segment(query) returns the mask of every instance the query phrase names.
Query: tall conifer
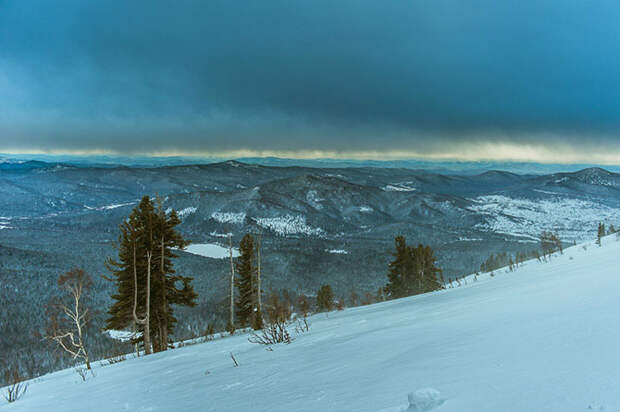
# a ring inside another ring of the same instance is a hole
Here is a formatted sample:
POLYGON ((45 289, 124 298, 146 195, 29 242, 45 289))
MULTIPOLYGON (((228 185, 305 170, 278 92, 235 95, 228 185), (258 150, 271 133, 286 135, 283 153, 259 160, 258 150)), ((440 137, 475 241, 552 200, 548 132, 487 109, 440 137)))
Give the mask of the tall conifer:
POLYGON ((242 239, 240 243, 240 255, 237 261, 236 271, 238 276, 237 281, 238 294, 236 308, 237 321, 241 327, 254 326, 254 319, 256 308, 256 271, 254 241, 250 234, 246 234, 242 239))
POLYGON ((171 304, 193 306, 197 296, 191 285, 191 277, 176 275, 171 260, 177 256, 173 252, 173 248, 183 248, 188 244, 175 229, 180 221, 174 210, 169 214, 165 213, 160 202, 155 206, 149 197, 145 196, 127 219, 120 226, 120 234, 118 244, 118 260, 108 259, 107 265, 111 272, 118 291, 112 296, 114 302, 108 312, 110 316, 106 322, 106 329, 124 329, 131 326, 134 330, 142 332, 142 340, 145 346, 145 353, 167 350, 168 337, 176 322, 171 304), (178 288, 179 283, 183 288, 178 288))

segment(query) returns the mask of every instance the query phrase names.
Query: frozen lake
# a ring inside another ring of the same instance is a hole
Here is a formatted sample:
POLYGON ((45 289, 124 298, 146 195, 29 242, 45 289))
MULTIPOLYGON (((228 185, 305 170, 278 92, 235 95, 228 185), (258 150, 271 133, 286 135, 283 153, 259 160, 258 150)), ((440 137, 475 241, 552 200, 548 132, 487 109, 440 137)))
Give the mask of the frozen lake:
MULTIPOLYGON (((219 259, 228 258, 230 254, 228 247, 213 243, 207 243, 203 244, 192 244, 185 248, 184 251, 193 254, 201 256, 210 258, 219 259)), ((233 248, 233 257, 238 257, 239 253, 238 249, 233 248)))

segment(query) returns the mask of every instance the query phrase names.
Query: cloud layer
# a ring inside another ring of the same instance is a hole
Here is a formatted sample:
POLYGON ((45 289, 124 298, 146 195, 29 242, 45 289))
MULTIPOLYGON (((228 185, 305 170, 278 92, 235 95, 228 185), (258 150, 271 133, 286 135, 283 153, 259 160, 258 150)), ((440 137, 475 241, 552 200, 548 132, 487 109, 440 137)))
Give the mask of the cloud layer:
POLYGON ((399 156, 501 156, 519 158, 563 153, 567 156, 620 162, 620 41, 620 7, 613 1, 543 0, 514 2, 441 0, 243 1, 152 1, 6 0, 0 4, 0 150, 97 151, 127 153, 264 153, 399 156))

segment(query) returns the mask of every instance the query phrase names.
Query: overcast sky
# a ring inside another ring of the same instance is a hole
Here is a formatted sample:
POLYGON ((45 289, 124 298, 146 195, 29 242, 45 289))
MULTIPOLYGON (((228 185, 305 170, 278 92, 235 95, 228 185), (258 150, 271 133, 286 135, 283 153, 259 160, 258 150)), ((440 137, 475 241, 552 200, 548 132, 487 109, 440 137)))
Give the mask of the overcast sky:
POLYGON ((310 157, 405 158, 410 157, 620 163, 620 5, 615 1, 557 0, 298 0, 200 0, 150 1, 129 0, 0 0, 0 152, 23 152, 230 155, 272 155, 310 157))

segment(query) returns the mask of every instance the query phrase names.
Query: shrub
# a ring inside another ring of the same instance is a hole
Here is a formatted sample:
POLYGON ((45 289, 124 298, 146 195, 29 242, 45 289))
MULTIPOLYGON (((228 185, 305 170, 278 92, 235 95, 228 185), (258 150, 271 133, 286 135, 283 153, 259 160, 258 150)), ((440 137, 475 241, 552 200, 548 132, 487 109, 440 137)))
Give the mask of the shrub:
POLYGON ((258 332, 253 332, 249 339, 248 337, 249 342, 254 343, 265 345, 271 345, 275 344, 280 343, 290 344, 293 340, 290 335, 287 329, 285 322, 275 322, 258 332))
POLYGON ((317 294, 317 306, 319 311, 331 311, 334 306, 334 295, 332 289, 330 285, 322 285, 317 294))
POLYGON ((24 377, 21 375, 16 367, 8 369, 5 373, 5 381, 8 382, 8 386, 5 389, 4 398, 10 403, 14 402, 22 397, 25 393, 28 387, 28 384, 24 382, 24 377))

